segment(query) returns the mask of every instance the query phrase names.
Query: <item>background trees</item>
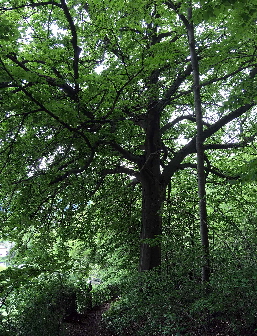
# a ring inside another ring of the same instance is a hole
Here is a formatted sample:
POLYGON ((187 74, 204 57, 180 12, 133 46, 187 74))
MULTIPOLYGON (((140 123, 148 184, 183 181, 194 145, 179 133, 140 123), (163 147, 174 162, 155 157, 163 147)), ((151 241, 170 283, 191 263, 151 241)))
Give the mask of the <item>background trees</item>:
MULTIPOLYGON (((255 156, 256 52, 255 34, 256 8, 253 0, 246 5, 235 1, 195 1, 184 3, 169 1, 67 1, 62 0, 41 2, 2 1, 0 6, 2 27, 0 56, 1 120, 1 200, 4 211, 0 212, 4 224, 1 230, 3 238, 18 242, 19 254, 43 270, 72 269, 71 255, 81 254, 77 266, 83 265, 83 274, 87 274, 93 262, 106 268, 134 269, 138 263, 140 270, 150 270, 161 265, 170 274, 198 279, 202 265, 205 270, 204 280, 209 281, 210 269, 215 270, 215 257, 220 262, 224 244, 234 251, 233 238, 243 232, 240 226, 231 233, 231 228, 238 220, 231 210, 240 201, 235 195, 244 187, 251 196, 252 177, 246 178, 247 164, 255 156), (209 235, 206 218, 202 218, 204 253, 199 245, 199 222, 197 212, 197 154, 202 160, 198 162, 198 177, 201 166, 202 184, 206 183, 206 194, 199 194, 209 215, 209 235), (219 201, 232 192, 231 206, 219 201), (237 181, 243 177, 251 186, 241 186, 237 181), (31 258, 30 249, 36 253, 31 258)), ((252 163, 251 177, 255 170, 252 163)), ((247 201, 254 202, 249 195, 247 201)))

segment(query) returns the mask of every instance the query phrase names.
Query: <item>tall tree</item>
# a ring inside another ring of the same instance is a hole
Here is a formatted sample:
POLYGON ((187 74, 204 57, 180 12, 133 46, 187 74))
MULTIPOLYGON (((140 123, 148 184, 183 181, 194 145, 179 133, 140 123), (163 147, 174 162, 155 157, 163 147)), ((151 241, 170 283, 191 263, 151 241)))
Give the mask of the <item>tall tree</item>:
POLYGON ((204 146, 203 133, 204 131, 203 118, 201 97, 200 88, 200 79, 199 66, 196 48, 194 26, 192 15, 192 4, 190 0, 189 5, 187 18, 181 14, 181 18, 185 25, 187 29, 189 47, 192 67, 193 73, 193 84, 194 102, 196 121, 197 132, 196 139, 197 164, 198 184, 199 206, 200 228, 201 238, 203 250, 203 255, 202 278, 203 282, 208 282, 210 277, 210 264, 209 245, 209 241, 207 219, 206 192, 205 187, 205 183, 206 177, 204 163, 205 165, 204 154, 204 146))
MULTIPOLYGON (((239 36, 234 24, 234 17, 238 18, 250 8, 217 1, 207 4, 202 1, 192 1, 192 19, 194 23, 195 34, 193 43, 187 36, 190 31, 182 20, 187 16, 188 5, 180 2, 155 0, 135 1, 83 1, 69 0, 33 2, 25 1, 2 1, 0 8, 2 21, 15 23, 1 36, 0 67, 2 100, 1 107, 1 176, 3 205, 7 210, 5 231, 21 232, 27 225, 45 229, 58 222, 61 227, 67 227, 67 208, 72 215, 84 211, 95 193, 106 187, 109 175, 117 175, 116 182, 130 189, 137 183, 141 186, 142 209, 140 270, 149 270, 161 264, 162 211, 166 195, 166 189, 175 173, 182 169, 197 168, 195 153, 206 153, 205 166, 201 165, 201 169, 224 178, 229 178, 226 169, 222 172, 215 168, 211 160, 211 151, 243 148, 255 138, 254 128, 250 124, 243 134, 238 131, 243 119, 252 117, 255 104, 256 47, 254 38, 255 28, 251 23, 257 12, 251 18, 242 16, 249 28, 249 32, 239 36), (201 114, 194 115, 194 95, 197 103, 196 89, 201 91, 201 114), (199 63, 198 77, 202 82, 194 86, 194 60, 199 63), (196 123, 205 128, 195 132, 196 123)), ((200 198, 206 200, 201 193, 200 198)))

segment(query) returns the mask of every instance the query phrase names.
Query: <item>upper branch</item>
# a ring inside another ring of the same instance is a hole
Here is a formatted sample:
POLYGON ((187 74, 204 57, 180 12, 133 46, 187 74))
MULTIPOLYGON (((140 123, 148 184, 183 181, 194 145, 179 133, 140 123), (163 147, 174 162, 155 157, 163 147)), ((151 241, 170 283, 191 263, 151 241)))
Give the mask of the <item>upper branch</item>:
MULTIPOLYGON (((185 116, 180 116, 176 118, 171 122, 166 124, 166 125, 162 127, 161 132, 163 134, 168 130, 172 128, 174 125, 183 120, 188 120, 194 122, 196 122, 196 117, 195 117, 191 115, 187 115, 185 116)), ((210 124, 206 122, 203 121, 203 125, 208 126, 206 127, 210 127, 210 124)))
POLYGON ((208 129, 204 130, 203 134, 204 140, 210 137, 211 136, 228 123, 233 120, 239 117, 256 105, 255 103, 249 103, 240 107, 228 114, 223 117, 215 123, 211 125, 208 129))
POLYGON ((256 135, 253 135, 253 136, 245 138, 244 141, 238 143, 234 143, 218 144, 212 144, 204 145, 204 149, 224 149, 241 148, 247 146, 249 143, 255 139, 256 135))
POLYGON ((137 164, 140 164, 142 158, 140 156, 132 154, 132 153, 125 149, 121 146, 115 142, 106 142, 106 144, 108 144, 118 152, 122 155, 122 157, 128 160, 129 161, 133 162, 137 164))
MULTIPOLYGON (((226 75, 218 77, 205 81, 204 81, 200 84, 200 88, 201 87, 207 86, 213 83, 215 83, 219 81, 223 81, 242 71, 250 68, 248 64, 247 66, 241 67, 231 72, 226 75)), ((257 68, 254 68, 250 73, 250 76, 248 77, 253 78, 254 76, 254 72, 253 70, 257 70, 257 68)))
MULTIPOLYGON (((201 82, 199 85, 200 88, 207 86, 211 84, 226 80, 227 79, 240 72, 250 68, 248 67, 252 65, 246 65, 248 66, 240 67, 234 71, 233 71, 226 75, 218 77, 208 80, 201 82)), ((192 93, 193 92, 193 88, 177 93, 174 97, 173 95, 172 100, 175 100, 181 97, 192 93)), ((255 70, 257 73, 257 68, 255 68, 251 71, 250 76, 250 78, 253 78, 255 74, 255 70)), ((170 104, 171 100, 171 96, 168 101, 167 100, 165 106, 170 104)), ((175 89, 175 91, 174 94, 176 91, 175 89)))
POLYGON ((70 29, 72 36, 71 43, 72 43, 74 55, 73 66, 74 75, 76 92, 78 92, 79 88, 78 85, 77 80, 79 77, 78 62, 79 64, 79 55, 81 51, 81 49, 78 45, 78 41, 76 28, 72 17, 68 8, 66 4, 65 0, 61 0, 62 9, 63 9, 65 16, 69 24, 70 29))
POLYGON ((36 104, 40 107, 42 111, 46 112, 48 115, 54 119, 63 126, 70 131, 70 132, 79 134, 85 141, 89 148, 93 151, 93 147, 90 142, 86 135, 78 130, 78 129, 73 127, 67 123, 65 122, 58 116, 53 113, 43 105, 43 104, 33 97, 34 96, 25 89, 22 89, 22 90, 26 95, 26 96, 30 98, 30 100, 36 104))
POLYGON ((63 7, 58 3, 54 1, 44 1, 42 2, 26 4, 18 6, 10 7, 5 7, 1 6, 0 9, 0 11, 14 10, 24 8, 29 7, 33 8, 48 5, 50 5, 58 7, 63 7))
POLYGON ((132 169, 122 166, 117 166, 113 169, 104 169, 101 174, 102 175, 104 176, 114 174, 120 173, 129 175, 130 176, 135 176, 139 177, 139 173, 135 171, 132 169))
MULTIPOLYGON (((208 173, 212 173, 212 174, 222 178, 225 178, 227 180, 233 180, 238 179, 241 177, 238 175, 234 176, 230 176, 225 174, 221 172, 217 169, 212 167, 204 167, 205 171, 208 173)), ((196 164, 186 163, 184 164, 180 164, 179 167, 180 170, 184 169, 189 168, 197 169, 197 165, 196 164)))
POLYGON ((90 197, 92 197, 99 189, 103 183, 107 175, 120 174, 126 174, 130 176, 135 176, 135 178, 131 181, 130 186, 132 182, 133 184, 135 180, 139 181, 140 179, 140 174, 132 169, 123 166, 119 166, 119 165, 112 169, 108 169, 108 168, 102 170, 99 175, 99 179, 93 191, 91 192, 90 197))
POLYGON ((119 99, 123 91, 131 82, 132 81, 145 69, 141 68, 140 70, 135 73, 136 74, 128 78, 128 80, 117 90, 116 97, 115 96, 111 109, 110 107, 110 111, 104 116, 104 119, 109 117, 111 115, 114 110, 119 99))
MULTIPOLYGON (((16 55, 12 53, 10 54, 8 54, 7 57, 22 69, 28 72, 34 73, 35 75, 45 79, 46 81, 49 85, 61 88, 67 95, 69 97, 73 100, 75 100, 76 96, 75 91, 71 86, 65 83, 61 83, 58 79, 33 71, 30 69, 25 65, 28 62, 24 61, 20 61, 18 60, 16 55)), ((10 77, 14 80, 16 79, 11 76, 10 77)), ((6 70, 5 70, 6 72, 8 71, 6 70)))
POLYGON ((94 158, 94 152, 92 151, 89 158, 86 163, 85 163, 83 167, 75 169, 72 169, 66 172, 61 175, 57 176, 54 180, 51 181, 49 185, 52 185, 60 182, 63 181, 71 175, 75 175, 80 174, 86 170, 90 165, 92 162, 94 158))
MULTIPOLYGON (((177 152, 175 154, 168 164, 164 169, 162 175, 163 180, 165 184, 168 184, 170 179, 177 170, 180 169, 180 165, 186 156, 192 153, 196 153, 196 137, 193 137, 189 143, 184 146, 177 152)), ((249 103, 242 106, 223 117, 207 129, 203 131, 203 141, 210 137, 231 121, 239 117, 256 105, 255 103, 249 103)))
POLYGON ((169 88, 165 94, 163 99, 159 102, 159 109, 164 109, 170 102, 172 95, 178 90, 180 86, 183 82, 192 72, 192 66, 190 62, 187 67, 183 73, 179 73, 177 77, 174 81, 170 88, 169 88))
POLYGON ((179 9, 181 5, 181 3, 176 4, 172 1, 165 1, 165 4, 171 9, 175 11, 175 12, 180 18, 184 24, 187 29, 189 25, 189 22, 185 16, 179 12, 179 9))

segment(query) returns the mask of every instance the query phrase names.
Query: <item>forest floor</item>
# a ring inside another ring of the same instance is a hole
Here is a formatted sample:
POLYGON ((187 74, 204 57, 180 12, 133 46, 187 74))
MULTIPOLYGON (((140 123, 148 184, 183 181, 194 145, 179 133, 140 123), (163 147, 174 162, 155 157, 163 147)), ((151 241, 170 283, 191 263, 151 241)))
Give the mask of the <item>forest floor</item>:
POLYGON ((96 307, 88 311, 86 314, 80 315, 80 320, 67 323, 68 322, 64 323, 64 327, 66 331, 66 335, 69 336, 112 336, 111 334, 107 332, 102 323, 102 314, 109 309, 110 305, 109 302, 98 307, 96 307))

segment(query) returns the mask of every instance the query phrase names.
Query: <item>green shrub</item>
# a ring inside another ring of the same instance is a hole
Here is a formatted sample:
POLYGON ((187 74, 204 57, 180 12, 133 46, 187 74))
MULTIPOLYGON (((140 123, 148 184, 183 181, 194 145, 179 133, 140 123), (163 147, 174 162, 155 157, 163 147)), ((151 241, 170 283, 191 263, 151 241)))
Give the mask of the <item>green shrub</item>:
POLYGON ((65 335, 65 326, 63 322, 66 317, 76 313, 77 295, 80 302, 80 309, 86 309, 83 305, 86 301, 81 290, 82 285, 74 284, 70 282, 68 277, 57 274, 52 275, 42 275, 23 285, 12 291, 8 298, 7 309, 8 314, 3 319, 3 323, 4 328, 9 330, 8 336, 16 335, 23 336, 60 336, 65 335))
POLYGON ((135 274, 127 282, 124 286, 125 290, 121 297, 112 304, 110 309, 105 315, 106 324, 114 331, 121 335, 125 332, 130 335, 167 335, 179 332, 187 327, 187 324, 191 322, 189 314, 186 312, 185 307, 191 304, 201 292, 201 285, 193 284, 188 280, 178 286, 167 277, 157 270, 143 273, 135 274))
POLYGON ((217 272, 213 277, 207 288, 196 279, 191 279, 185 276, 177 277, 175 281, 169 276, 158 271, 150 271, 143 273, 135 274, 122 284, 124 290, 122 295, 112 303, 109 311, 105 313, 105 322, 114 335, 136 335, 140 336, 153 335, 189 335, 206 336, 212 333, 219 335, 220 330, 228 335, 247 336, 254 336, 257 326, 257 309, 256 304, 257 298, 256 287, 257 271, 252 267, 246 264, 240 271, 234 267, 229 268, 221 273, 217 272))

